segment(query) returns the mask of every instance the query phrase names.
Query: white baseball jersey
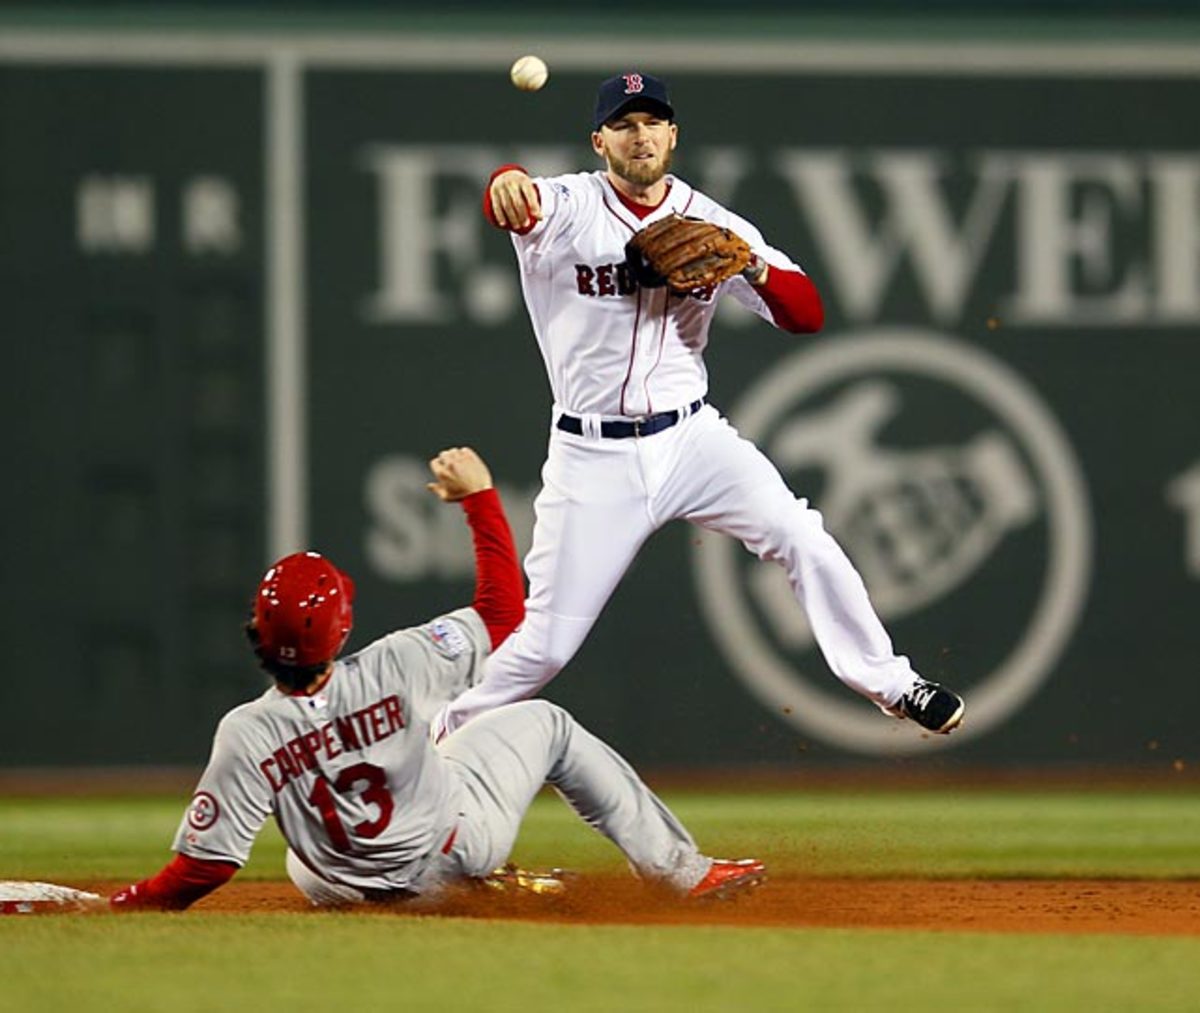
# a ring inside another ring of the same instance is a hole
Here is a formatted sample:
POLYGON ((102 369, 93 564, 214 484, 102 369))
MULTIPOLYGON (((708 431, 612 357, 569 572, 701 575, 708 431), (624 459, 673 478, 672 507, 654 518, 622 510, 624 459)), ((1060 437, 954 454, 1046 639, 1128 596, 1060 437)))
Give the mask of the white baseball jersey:
POLYGON ((275 688, 228 713, 218 727, 210 760, 176 836, 174 850, 195 858, 244 864, 267 816, 274 815, 285 839, 304 864, 326 879, 369 890, 407 889, 420 875, 426 862, 439 853, 456 824, 460 784, 434 750, 427 731, 431 712, 477 681, 491 640, 477 612, 467 607, 416 628, 398 631, 335 663, 333 675, 316 695, 290 695, 275 688))
POLYGON ((603 171, 536 179, 544 216, 527 235, 512 235, 520 263, 523 292, 557 407, 573 414, 636 417, 687 405, 707 393, 707 374, 702 356, 707 343, 709 326, 720 295, 726 292, 770 322, 768 307, 750 284, 738 275, 715 288, 681 296, 665 288, 638 288, 625 263, 624 245, 639 229, 673 213, 698 217, 732 229, 774 268, 800 270, 784 253, 767 245, 758 229, 675 176, 663 204, 642 221, 620 201, 603 171))

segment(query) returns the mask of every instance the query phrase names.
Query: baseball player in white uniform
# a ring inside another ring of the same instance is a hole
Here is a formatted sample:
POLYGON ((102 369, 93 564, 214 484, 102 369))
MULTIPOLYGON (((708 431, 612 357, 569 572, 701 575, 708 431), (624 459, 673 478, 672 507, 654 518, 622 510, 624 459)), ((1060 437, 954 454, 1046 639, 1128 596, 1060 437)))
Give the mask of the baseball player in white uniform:
POLYGON ((442 500, 462 502, 475 543, 477 578, 474 604, 416 627, 395 632, 337 661, 352 625, 353 581, 330 561, 313 552, 290 554, 270 567, 258 587, 248 633, 273 684, 263 695, 230 711, 219 724, 208 765, 174 839, 175 858, 157 874, 110 897, 113 908, 184 908, 228 880, 245 863, 266 817, 273 815, 288 845, 287 874, 315 906, 434 897, 446 883, 483 878, 507 859, 526 809, 544 783, 551 783, 583 819, 617 844, 639 876, 693 897, 724 895, 762 882, 764 866, 755 860, 713 860, 701 854, 689 833, 620 756, 548 701, 531 701, 498 709, 435 746, 429 733, 428 715, 478 679, 486 656, 522 619, 523 586, 510 532, 487 468, 470 448, 453 448, 430 462, 436 480, 429 486, 442 500))
POLYGON ((534 695, 571 659, 646 538, 676 518, 738 538, 759 557, 782 565, 828 664, 837 677, 891 715, 910 718, 932 732, 947 733, 961 722, 965 705, 959 695, 919 677, 907 658, 895 652, 854 566, 806 501, 795 496, 767 457, 706 402, 707 376, 703 355, 719 297, 730 295, 773 325, 794 333, 816 332, 824 322, 820 298, 810 279, 786 254, 768 244, 756 227, 668 172, 679 133, 665 84, 650 74, 632 71, 604 81, 599 90, 590 141, 606 167, 599 171, 535 179, 515 164, 496 169, 484 193, 484 216, 511 234, 529 317, 547 369, 554 405, 532 545, 524 564, 530 587, 525 622, 486 662, 483 681, 456 698, 436 717, 435 730, 440 735, 495 707, 534 695), (638 285, 626 259, 625 246, 638 230, 673 213, 700 218, 731 229, 750 244, 750 267, 716 286, 686 293, 638 285))

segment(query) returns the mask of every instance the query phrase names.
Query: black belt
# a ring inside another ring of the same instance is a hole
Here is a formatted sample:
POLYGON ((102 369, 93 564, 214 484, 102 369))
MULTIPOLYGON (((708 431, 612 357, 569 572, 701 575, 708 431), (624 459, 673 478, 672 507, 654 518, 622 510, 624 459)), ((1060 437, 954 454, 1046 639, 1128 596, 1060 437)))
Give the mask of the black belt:
MULTIPOLYGON (((684 410, 670 410, 631 420, 616 420, 600 421, 600 435, 605 438, 624 438, 649 436, 673 426, 683 418, 696 412, 705 405, 705 398, 700 398, 693 402, 684 410)), ((583 422, 580 418, 564 414, 559 416, 556 425, 558 429, 576 435, 582 435, 584 431, 583 422)))

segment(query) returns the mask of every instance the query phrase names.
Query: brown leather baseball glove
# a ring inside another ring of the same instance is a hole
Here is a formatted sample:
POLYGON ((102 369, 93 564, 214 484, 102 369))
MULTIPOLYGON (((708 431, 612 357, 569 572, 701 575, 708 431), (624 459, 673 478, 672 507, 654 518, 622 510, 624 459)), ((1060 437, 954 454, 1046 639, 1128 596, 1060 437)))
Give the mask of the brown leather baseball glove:
POLYGON ((639 284, 645 287, 667 286, 674 291, 683 293, 718 283, 744 271, 751 261, 751 252, 747 243, 733 231, 699 219, 672 214, 638 231, 626 245, 626 257, 639 284))

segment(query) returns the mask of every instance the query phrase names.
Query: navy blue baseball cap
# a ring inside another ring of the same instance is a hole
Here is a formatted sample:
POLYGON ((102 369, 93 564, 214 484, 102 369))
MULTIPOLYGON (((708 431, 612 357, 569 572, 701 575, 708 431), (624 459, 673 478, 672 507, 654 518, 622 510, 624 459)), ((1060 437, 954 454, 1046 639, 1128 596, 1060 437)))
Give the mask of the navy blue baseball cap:
POLYGON ((617 75, 604 81, 598 90, 593 129, 598 130, 606 122, 625 112, 634 111, 647 111, 657 113, 673 121, 675 116, 664 81, 644 72, 629 72, 617 75))

